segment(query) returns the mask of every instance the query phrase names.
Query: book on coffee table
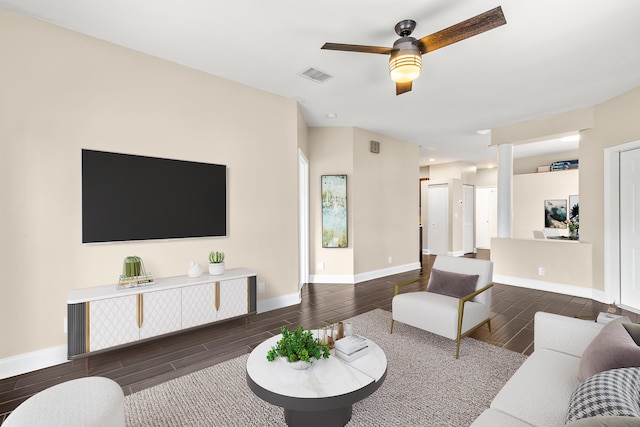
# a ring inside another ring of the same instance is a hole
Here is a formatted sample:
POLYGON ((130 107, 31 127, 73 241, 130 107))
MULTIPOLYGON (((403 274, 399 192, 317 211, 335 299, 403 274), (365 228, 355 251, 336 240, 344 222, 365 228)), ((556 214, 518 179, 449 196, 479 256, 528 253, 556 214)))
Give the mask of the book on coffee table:
POLYGON ((336 341, 334 345, 336 351, 336 355, 343 358, 345 357, 349 358, 353 355, 359 354, 359 356, 366 354, 367 344, 367 340, 364 338, 356 335, 352 335, 341 339, 336 341))
POLYGON ((369 353, 368 352, 368 346, 364 345, 366 346, 362 348, 351 353, 352 354, 347 354, 340 351, 336 348, 335 352, 335 356, 347 362, 351 362, 364 356, 369 353))

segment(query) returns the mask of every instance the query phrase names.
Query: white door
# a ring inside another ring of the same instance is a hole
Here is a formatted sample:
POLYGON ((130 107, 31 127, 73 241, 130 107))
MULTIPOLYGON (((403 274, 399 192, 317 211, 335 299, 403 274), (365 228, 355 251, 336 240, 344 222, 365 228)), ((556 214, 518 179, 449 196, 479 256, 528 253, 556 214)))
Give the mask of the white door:
POLYGON ((428 190, 428 217, 427 221, 429 229, 428 234, 428 244, 429 254, 444 255, 448 255, 449 239, 449 222, 448 218, 449 214, 449 192, 448 187, 445 183, 444 185, 429 185, 428 190))
POLYGON ((484 188, 478 188, 476 192, 476 248, 490 249, 490 239, 497 236, 497 191, 496 187, 488 187, 484 188))
POLYGON ((629 151, 620 152, 620 255, 620 304, 634 308, 640 308, 640 148, 629 151))
POLYGON ((473 253, 474 251, 474 186, 470 185, 463 185, 462 223, 462 248, 464 254, 473 253))

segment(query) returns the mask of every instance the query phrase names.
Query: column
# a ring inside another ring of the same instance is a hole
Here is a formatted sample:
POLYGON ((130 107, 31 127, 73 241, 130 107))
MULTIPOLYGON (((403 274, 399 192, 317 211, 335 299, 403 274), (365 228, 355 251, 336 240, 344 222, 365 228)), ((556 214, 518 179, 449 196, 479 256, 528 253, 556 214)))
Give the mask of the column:
POLYGON ((512 238, 512 214, 513 170, 513 144, 503 144, 498 146, 498 174, 497 197, 498 201, 497 216, 498 223, 497 228, 497 234, 499 238, 512 238))

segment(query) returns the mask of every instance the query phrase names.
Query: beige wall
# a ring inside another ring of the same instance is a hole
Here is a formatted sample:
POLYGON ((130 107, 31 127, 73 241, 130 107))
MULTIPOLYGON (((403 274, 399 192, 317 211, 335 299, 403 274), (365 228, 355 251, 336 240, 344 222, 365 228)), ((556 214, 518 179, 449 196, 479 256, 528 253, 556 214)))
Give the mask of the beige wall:
POLYGON ((387 268, 420 262, 419 252, 419 147, 415 144, 403 142, 359 129, 354 130, 354 161, 355 173, 353 177, 354 187, 354 257, 355 273, 360 274, 387 268), (369 151, 370 140, 380 141, 380 154, 374 154, 369 151))
POLYGON ((485 168, 483 169, 478 169, 476 173, 476 184, 477 188, 484 187, 497 187, 497 168, 485 168))
POLYGON ((266 293, 258 295, 259 302, 297 293, 298 272, 297 203, 297 149, 301 131, 304 135, 295 101, 279 97, 11 13, 0 11, 0 142, 0 200, 0 272, 0 359, 67 343, 62 324, 66 314, 66 295, 70 289, 116 283, 124 257, 134 254, 142 257, 148 270, 156 277, 184 275, 192 258, 204 266, 211 249, 225 250, 227 267, 249 267, 258 271, 258 280, 266 282, 266 293), (81 244, 81 153, 84 148, 224 164, 228 165, 228 237, 88 245, 81 244))
POLYGON ((640 87, 595 106, 595 118, 596 126, 589 130, 581 132, 580 155, 580 221, 580 237, 586 241, 592 242, 594 247, 593 278, 594 288, 604 290, 605 223, 604 212, 604 149, 633 141, 640 140, 640 121, 637 116, 640 109, 640 87))
POLYGON ((418 199, 419 179, 418 146, 353 127, 309 128, 311 235, 311 274, 321 281, 344 282, 357 282, 364 277, 382 270, 412 266, 419 262, 418 199), (347 174, 348 226, 348 248, 322 248, 321 241, 322 232, 320 176, 332 174, 347 174), (380 141, 380 154, 374 154, 369 151, 370 140, 380 141), (318 269, 318 263, 324 263, 325 269, 318 269), (390 256, 393 262, 388 262, 390 256))
POLYGON ((476 166, 472 164, 464 162, 452 162, 443 164, 433 165, 429 167, 429 176, 431 183, 442 181, 446 181, 450 179, 457 179, 461 180, 463 184, 467 184, 474 185, 476 178, 476 166))
MULTIPOLYGON (((544 200, 563 199, 567 201, 568 206, 569 195, 578 195, 580 174, 578 169, 572 170, 516 175, 513 178, 513 237, 517 239, 533 239, 533 230, 544 230, 544 200)), ((564 235, 567 229, 562 229, 564 235)))
POLYGON ((354 276, 354 248, 353 244, 354 228, 354 174, 354 127, 335 127, 333 128, 309 128, 310 191, 310 239, 311 243, 310 256, 310 270, 311 274, 354 276), (322 248, 321 182, 321 175, 343 175, 347 175, 347 194, 348 248, 322 248), (317 263, 324 263, 325 269, 321 270, 317 268, 317 263))
POLYGON ((588 243, 563 240, 491 238, 491 258, 494 262, 494 280, 503 283, 515 280, 514 284, 533 285, 532 287, 540 287, 544 290, 555 291, 554 287, 545 287, 544 283, 559 285, 571 290, 575 294, 589 297, 593 296, 585 288, 591 288, 592 284, 591 268, 592 264, 592 245, 588 243), (539 275, 539 268, 544 268, 544 275, 539 275))
MULTIPOLYGON (((640 121, 637 116, 640 109, 640 87, 591 107, 541 119, 515 124, 492 132, 492 144, 513 143, 524 140, 554 136, 579 130, 581 138, 579 152, 580 172, 579 185, 580 205, 580 240, 592 245, 591 281, 594 295, 604 295, 605 255, 604 180, 604 149, 633 141, 640 140, 640 121)), ((525 260, 533 254, 526 252, 507 260, 495 259, 492 252, 492 258, 496 263, 496 270, 500 271, 499 263, 513 263, 510 267, 518 270, 519 265, 518 259, 525 260)))

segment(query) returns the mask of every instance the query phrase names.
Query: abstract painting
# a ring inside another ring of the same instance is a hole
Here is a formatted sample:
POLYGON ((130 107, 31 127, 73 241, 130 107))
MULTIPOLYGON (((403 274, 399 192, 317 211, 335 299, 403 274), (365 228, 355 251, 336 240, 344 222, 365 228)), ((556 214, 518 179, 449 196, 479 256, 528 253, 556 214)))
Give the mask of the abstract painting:
POLYGON ((321 180, 322 210, 322 248, 346 248, 348 245, 347 232, 347 175, 322 175, 321 180))
POLYGON ((545 223, 545 228, 557 228, 562 229, 567 228, 566 220, 567 220, 567 199, 558 199, 556 200, 545 200, 544 204, 545 210, 545 215, 544 219, 545 223))

